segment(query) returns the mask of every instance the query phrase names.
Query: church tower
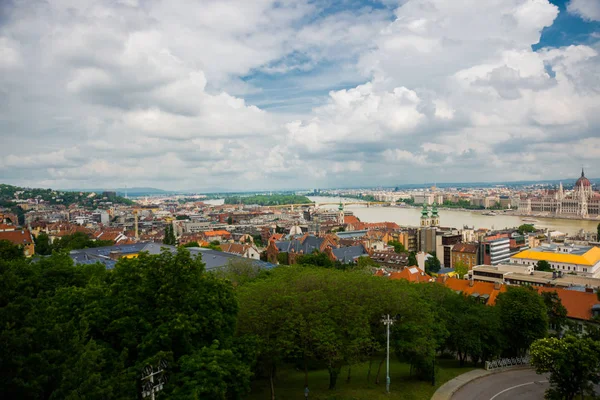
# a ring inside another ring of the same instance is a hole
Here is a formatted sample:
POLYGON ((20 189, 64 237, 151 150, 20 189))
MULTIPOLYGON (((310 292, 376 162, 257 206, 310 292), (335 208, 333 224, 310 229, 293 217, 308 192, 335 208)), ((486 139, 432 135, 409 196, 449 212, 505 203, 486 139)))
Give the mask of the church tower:
POLYGON ((434 227, 438 227, 439 225, 439 217, 437 207, 437 203, 434 202, 432 207, 431 218, 430 226, 434 227))
POLYGON ((423 206, 420 219, 420 226, 423 227, 428 227, 430 223, 428 208, 426 203, 424 203, 423 206))
POLYGON ((345 218, 344 211, 344 207, 342 202, 340 200, 340 203, 338 209, 339 210, 338 215, 338 224, 344 224, 345 218))

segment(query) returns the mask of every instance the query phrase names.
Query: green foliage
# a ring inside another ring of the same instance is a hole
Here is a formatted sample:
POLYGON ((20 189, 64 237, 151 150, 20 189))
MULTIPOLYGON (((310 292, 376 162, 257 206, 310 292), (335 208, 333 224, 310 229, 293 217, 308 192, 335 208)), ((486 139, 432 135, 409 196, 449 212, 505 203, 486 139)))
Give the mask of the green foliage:
POLYGON ((176 239, 173 226, 170 222, 165 226, 163 243, 169 245, 176 245, 176 239))
POLYGON ((545 260, 539 260, 537 263, 536 267, 535 269, 539 271, 551 272, 553 271, 551 267, 549 262, 545 260))
POLYGON ((278 194, 272 195, 258 195, 242 197, 238 196, 225 197, 225 204, 241 204, 267 206, 294 204, 310 204, 313 202, 305 196, 278 194))
MULTIPOLYGON (((24 188, 4 184, 0 184, 0 201, 7 203, 18 196, 19 199, 26 199, 35 198, 40 199, 50 204, 54 205, 58 204, 68 206, 72 204, 77 204, 84 207, 91 208, 99 207, 109 201, 116 204, 133 205, 133 201, 124 198, 120 196, 114 196, 104 201, 100 194, 90 197, 91 192, 78 192, 62 191, 50 189, 32 188, 24 188), (16 192, 24 192, 17 195, 16 192)), ((18 222, 21 224, 24 222, 18 222)))
POLYGON ((595 397, 593 383, 600 383, 600 343, 587 338, 579 338, 569 335, 561 339, 555 338, 546 338, 535 341, 531 347, 531 362, 537 373, 550 373, 550 389, 546 391, 546 399, 565 399, 572 400, 579 394, 595 397))
POLYGON ((267 276, 269 273, 261 269, 253 260, 246 258, 233 258, 228 261, 226 265, 216 270, 214 273, 217 277, 231 281, 235 287, 245 284, 254 280, 260 276, 267 276))
POLYGON ((255 245, 259 247, 263 247, 263 243, 262 238, 260 234, 258 234, 253 236, 254 242, 255 245))
POLYGON ((525 233, 531 233, 536 231, 536 228, 531 224, 523 224, 518 227, 518 232, 522 235, 525 233))
POLYGON ((360 256, 357 260, 357 267, 358 269, 377 268, 381 266, 378 264, 372 259, 368 256, 360 256))
POLYGON ((418 265, 415 252, 409 252, 408 261, 408 266, 414 266, 418 265))
POLYGON ((228 225, 232 225, 233 223, 233 218, 234 217, 230 216, 227 219, 227 223, 228 225))
POLYGON ((396 354, 413 364, 415 372, 422 378, 430 378, 425 365, 430 366, 437 348, 444 342, 447 332, 440 320, 435 305, 428 297, 438 292, 453 293, 444 287, 435 285, 413 285, 403 281, 392 281, 357 272, 348 272, 318 268, 292 266, 275 268, 267 279, 259 279, 240 288, 239 297, 241 307, 238 322, 238 334, 256 334, 259 338, 259 367, 270 377, 285 360, 327 369, 329 376, 329 388, 335 388, 342 366, 353 365, 369 358, 385 344, 385 329, 380 320, 383 314, 400 315, 399 320, 393 327, 392 341, 396 354))
POLYGON ((487 306, 472 298, 461 294, 456 294, 448 297, 443 304, 447 328, 450 332, 445 344, 445 348, 456 353, 462 367, 469 357, 475 365, 480 361, 490 360, 500 355, 502 343, 499 314, 497 308, 487 306))
POLYGON ((466 200, 458 200, 457 202, 453 202, 446 199, 443 203, 443 207, 448 208, 452 208, 473 209, 477 210, 484 209, 486 208, 483 206, 479 206, 471 204, 470 201, 466 200))
POLYGON ((200 247, 199 243, 194 241, 183 244, 183 247, 190 248, 200 247))
POLYGON ((11 242, 7 240, 0 240, 0 259, 9 261, 12 260, 23 259, 25 258, 23 250, 20 246, 15 245, 11 242))
POLYGON ((467 265, 462 261, 461 262, 460 260, 455 263, 454 268, 455 272, 461 277, 462 277, 467 274, 469 270, 467 265))
POLYGON ((48 235, 44 232, 40 232, 35 240, 35 253, 39 255, 50 255, 52 252, 52 244, 50 243, 50 239, 48 235))
POLYGON ((394 248, 395 253, 401 254, 402 253, 406 253, 406 249, 403 244, 397 241, 388 241, 388 245, 393 246, 394 248))
POLYGON ((559 334, 561 333, 562 329, 568 322, 567 317, 567 310, 562 303, 561 300, 556 291, 552 292, 542 292, 541 295, 547 310, 548 316, 549 325, 554 327, 555 331, 559 334))
POLYGON ((82 232, 77 232, 71 235, 66 235, 56 240, 51 244, 50 253, 54 250, 55 251, 67 251, 79 249, 102 247, 106 246, 110 246, 114 245, 114 242, 110 240, 93 240, 86 234, 82 232))
POLYGON ((279 264, 284 265, 288 265, 288 253, 286 252, 281 252, 277 254, 277 260, 279 264))
POLYGON ((597 241, 599 241, 600 243, 600 222, 597 226, 597 241))
POLYGON ((315 266, 327 268, 335 268, 344 269, 344 266, 338 261, 333 261, 324 253, 316 250, 311 254, 301 255, 296 258, 296 264, 300 265, 311 266, 315 266))
POLYGON ((44 398, 128 399, 138 397, 138 384, 142 368, 161 359, 168 359, 170 380, 161 394, 168 398, 190 398, 200 389, 206 399, 234 398, 246 392, 249 384, 250 361, 242 361, 243 352, 236 350, 233 336, 238 308, 231 284, 205 272, 200 258, 192 258, 187 250, 180 248, 176 254, 168 252, 152 256, 143 253, 136 259, 121 259, 111 272, 101 265, 74 265, 66 254, 59 252, 35 262, 22 259, 10 261, 0 259, 0 347, 0 387, 7 398, 35 399, 44 398), (193 367, 206 362, 203 370, 193 367))
POLYGON ((188 220, 191 218, 187 215, 177 215, 176 218, 176 220, 188 220))
POLYGON ((206 248, 217 251, 222 251, 218 241, 213 241, 209 243, 210 244, 200 246, 203 248, 206 248))
POLYGON ((533 342, 538 339, 546 337, 548 329, 548 313, 543 299, 533 288, 527 287, 511 287, 509 286, 505 292, 499 294, 496 301, 496 307, 499 313, 502 329, 507 342, 506 355, 511 356, 522 356, 533 342))
POLYGON ((429 258, 425 261, 425 272, 429 274, 430 273, 437 273, 441 268, 441 264, 434 251, 429 258))

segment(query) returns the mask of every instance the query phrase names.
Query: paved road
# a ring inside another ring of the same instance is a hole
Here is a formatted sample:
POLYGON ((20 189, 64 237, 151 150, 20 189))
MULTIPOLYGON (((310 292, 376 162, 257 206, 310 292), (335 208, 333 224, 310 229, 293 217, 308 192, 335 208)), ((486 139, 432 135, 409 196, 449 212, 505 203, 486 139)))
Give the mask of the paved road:
POLYGON ((543 399, 545 390, 549 387, 547 380, 547 375, 538 375, 532 370, 525 370, 521 369, 498 373, 481 378, 467 384, 460 389, 452 396, 452 400, 526 400, 543 399))

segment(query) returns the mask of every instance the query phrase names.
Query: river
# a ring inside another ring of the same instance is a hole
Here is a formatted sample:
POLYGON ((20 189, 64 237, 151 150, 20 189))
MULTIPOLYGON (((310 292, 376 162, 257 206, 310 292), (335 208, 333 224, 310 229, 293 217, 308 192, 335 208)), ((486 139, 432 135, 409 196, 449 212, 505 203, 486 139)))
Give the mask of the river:
MULTIPOLYGON (((524 217, 508 215, 485 216, 478 212, 439 209, 440 226, 447 227, 461 228, 465 225, 476 228, 500 229, 513 227, 532 222, 522 221, 524 217)), ((421 208, 382 207, 378 206, 368 207, 361 205, 349 205, 344 208, 350 211, 363 222, 394 222, 401 226, 420 226, 421 208)), ((588 231, 596 231, 597 226, 600 221, 531 217, 538 221, 533 224, 539 228, 547 228, 570 234, 575 234, 581 229, 588 231)), ((333 197, 309 196, 310 200, 319 203, 339 203, 340 198, 333 197)), ((360 200, 345 198, 341 198, 342 202, 356 202, 360 200)), ((337 208, 337 205, 323 205, 324 208, 337 208)))

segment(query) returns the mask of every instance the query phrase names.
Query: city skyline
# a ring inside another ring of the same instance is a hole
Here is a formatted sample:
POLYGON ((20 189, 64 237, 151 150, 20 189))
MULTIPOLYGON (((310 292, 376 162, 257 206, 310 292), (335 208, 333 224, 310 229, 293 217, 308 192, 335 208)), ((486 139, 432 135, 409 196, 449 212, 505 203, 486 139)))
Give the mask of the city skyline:
POLYGON ((456 2, 447 0, 285 2, 207 1, 197 3, 152 1, 55 1, 42 3, 33 0, 0 4, 0 182, 19 186, 68 188, 155 187, 167 190, 202 190, 208 188, 234 188, 238 190, 390 186, 428 182, 575 181, 582 163, 591 179, 600 168, 600 78, 600 3, 594 0, 521 0, 456 2))

